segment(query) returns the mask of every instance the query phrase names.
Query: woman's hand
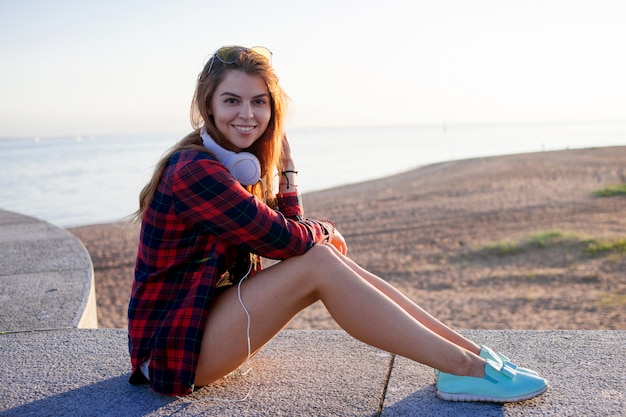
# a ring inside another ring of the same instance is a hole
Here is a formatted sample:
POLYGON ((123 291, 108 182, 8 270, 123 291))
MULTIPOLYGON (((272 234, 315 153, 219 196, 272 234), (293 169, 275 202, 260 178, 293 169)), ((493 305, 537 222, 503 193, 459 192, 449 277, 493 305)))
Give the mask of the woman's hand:
POLYGON ((334 232, 332 238, 329 243, 339 250, 343 255, 347 255, 347 245, 345 239, 337 229, 334 229, 334 232))
POLYGON ((344 238, 341 234, 335 227, 335 225, 333 221, 327 219, 317 220, 322 223, 328 234, 328 240, 325 242, 332 245, 344 255, 346 255, 347 251, 347 245, 344 238))
POLYGON ((281 161, 281 165, 282 165, 281 169, 284 171, 295 171, 296 167, 295 168, 295 163, 292 157, 291 152, 291 148, 288 140, 286 134, 283 137, 283 149, 281 161))

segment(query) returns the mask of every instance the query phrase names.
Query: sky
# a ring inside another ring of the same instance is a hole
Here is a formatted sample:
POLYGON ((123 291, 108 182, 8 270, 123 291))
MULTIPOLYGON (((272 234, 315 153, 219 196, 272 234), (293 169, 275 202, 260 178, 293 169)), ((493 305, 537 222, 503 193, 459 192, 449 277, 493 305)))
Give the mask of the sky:
POLYGON ((273 64, 292 103, 287 127, 422 125, 426 124, 626 121, 626 2, 622 0, 406 0, 347 0, 181 1, 0 0, 0 137, 38 137, 183 132, 190 130, 189 107, 196 78, 207 58, 221 45, 267 46, 273 53, 273 64))

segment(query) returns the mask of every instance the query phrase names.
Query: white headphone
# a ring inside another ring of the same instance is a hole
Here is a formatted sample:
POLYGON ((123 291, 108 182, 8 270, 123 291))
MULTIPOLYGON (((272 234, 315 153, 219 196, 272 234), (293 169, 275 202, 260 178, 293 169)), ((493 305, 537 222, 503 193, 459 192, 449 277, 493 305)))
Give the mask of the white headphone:
POLYGON ((236 153, 223 148, 215 142, 215 141, 207 132, 205 127, 201 127, 200 133, 204 146, 215 154, 219 161, 226 167, 233 177, 239 181, 243 185, 255 185, 260 179, 261 173, 260 164, 256 156, 248 152, 242 152, 236 153))

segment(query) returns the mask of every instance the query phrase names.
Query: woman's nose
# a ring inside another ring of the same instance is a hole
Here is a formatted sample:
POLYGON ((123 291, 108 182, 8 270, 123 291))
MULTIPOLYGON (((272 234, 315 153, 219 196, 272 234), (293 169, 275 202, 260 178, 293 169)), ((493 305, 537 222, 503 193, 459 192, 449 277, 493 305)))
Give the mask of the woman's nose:
POLYGON ((243 119, 252 119, 254 116, 253 109, 252 111, 252 106, 249 104, 243 103, 240 109, 239 116, 243 119))

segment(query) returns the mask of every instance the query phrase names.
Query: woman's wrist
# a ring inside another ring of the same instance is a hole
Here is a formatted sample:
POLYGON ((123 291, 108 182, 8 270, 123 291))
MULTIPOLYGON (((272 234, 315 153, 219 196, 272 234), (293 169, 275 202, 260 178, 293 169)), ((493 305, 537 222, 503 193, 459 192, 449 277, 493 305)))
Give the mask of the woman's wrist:
POLYGON ((288 193, 296 191, 298 186, 297 181, 297 176, 298 172, 294 169, 285 169, 280 173, 279 184, 279 193, 283 194, 284 193, 288 193))
POLYGON ((328 238, 327 242, 332 242, 332 241, 334 237, 335 229, 335 225, 333 221, 328 219, 322 219, 318 222, 322 223, 328 234, 328 238))

